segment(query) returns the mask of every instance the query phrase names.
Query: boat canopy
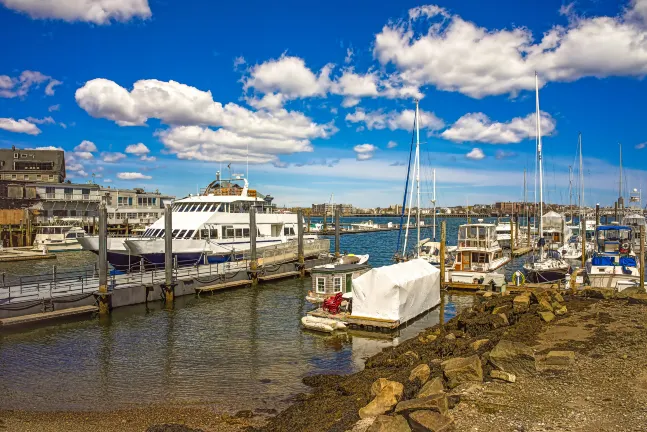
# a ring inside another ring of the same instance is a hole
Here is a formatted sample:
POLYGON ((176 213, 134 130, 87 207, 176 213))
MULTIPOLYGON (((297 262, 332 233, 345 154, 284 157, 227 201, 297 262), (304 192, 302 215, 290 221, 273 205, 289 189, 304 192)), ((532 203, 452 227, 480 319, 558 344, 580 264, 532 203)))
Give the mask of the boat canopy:
POLYGON ((396 321, 402 324, 431 309, 440 303, 440 271, 435 267, 423 259, 416 259, 405 262, 372 269, 352 281, 353 300, 351 317, 381 319, 396 321))
POLYGON ((564 216, 560 214, 553 211, 551 211, 543 215, 542 220, 544 227, 545 231, 553 229, 561 230, 562 224, 565 220, 564 216))
POLYGON ((632 228, 628 226, 614 225, 610 225, 606 226, 599 226, 597 229, 597 231, 602 231, 621 230, 631 230, 632 228))

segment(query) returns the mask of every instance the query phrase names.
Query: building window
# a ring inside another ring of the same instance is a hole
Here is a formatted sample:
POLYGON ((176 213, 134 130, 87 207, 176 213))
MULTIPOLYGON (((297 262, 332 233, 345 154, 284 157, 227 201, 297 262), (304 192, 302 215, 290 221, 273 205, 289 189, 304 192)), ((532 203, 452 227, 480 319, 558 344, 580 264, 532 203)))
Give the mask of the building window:
POLYGON ((42 178, 42 177, 39 173, 37 176, 36 174, 36 179, 39 180, 43 179, 42 178))
POLYGON ((54 180, 54 175, 49 175, 49 180, 52 181, 54 180))
POLYGON ((325 278, 323 277, 317 277, 316 280, 316 292, 319 293, 325 293, 325 278))
POLYGON ((333 282, 333 291, 334 293, 338 293, 342 291, 342 278, 340 277, 334 277, 333 282))
POLYGON ((18 153, 14 153, 14 159, 18 159, 19 155, 18 153))
POLYGON ((11 177, 12 180, 16 180, 17 179, 17 175, 16 174, 12 174, 11 177))
POLYGON ((29 175, 24 175, 24 180, 29 180, 29 175))

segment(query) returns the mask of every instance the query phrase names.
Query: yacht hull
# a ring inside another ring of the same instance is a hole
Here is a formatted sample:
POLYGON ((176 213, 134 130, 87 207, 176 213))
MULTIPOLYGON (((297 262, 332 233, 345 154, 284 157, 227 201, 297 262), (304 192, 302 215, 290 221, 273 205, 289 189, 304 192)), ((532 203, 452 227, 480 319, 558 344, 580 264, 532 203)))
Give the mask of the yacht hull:
POLYGON ((532 270, 524 269, 526 274, 525 275, 526 281, 530 283, 540 283, 555 282, 564 280, 567 274, 569 273, 570 267, 566 267, 568 268, 564 268, 545 270, 532 270))

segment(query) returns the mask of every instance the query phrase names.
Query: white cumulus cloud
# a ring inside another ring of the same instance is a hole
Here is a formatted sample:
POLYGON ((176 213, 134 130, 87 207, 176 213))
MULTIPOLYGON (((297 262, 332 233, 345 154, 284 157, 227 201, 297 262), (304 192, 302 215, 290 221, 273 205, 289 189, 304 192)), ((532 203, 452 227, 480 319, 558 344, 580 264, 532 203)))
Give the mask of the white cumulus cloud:
POLYGON ((480 160, 485 158, 485 156, 483 152, 480 148, 474 148, 464 156, 467 158, 473 160, 480 160))
MULTIPOLYGON (((489 119, 489 117, 483 113, 470 113, 461 117, 449 128, 442 132, 441 136, 446 139, 456 142, 479 142, 493 144, 503 144, 518 143, 526 139, 536 137, 536 117, 535 113, 530 114, 525 117, 518 117, 506 122, 495 122, 489 119)), ((542 136, 549 136, 555 131, 556 123, 549 113, 541 112, 541 126, 542 136)))
POLYGON ((152 178, 153 177, 137 172, 122 172, 117 174, 117 178, 124 180, 147 180, 152 178))
POLYGON ((354 152, 355 151, 357 160, 360 161, 368 160, 372 158, 377 147, 372 144, 360 144, 353 147, 354 152))
POLYGON ((110 163, 118 162, 118 161, 126 158, 127 157, 125 154, 117 152, 102 152, 101 154, 101 158, 103 162, 110 163))
POLYGON ((389 149, 397 147, 397 142, 393 141, 389 141, 387 144, 387 148, 389 148, 389 149))
POLYGON ((21 133, 25 133, 31 135, 37 135, 41 133, 41 131, 36 125, 32 123, 27 120, 23 119, 16 120, 12 118, 0 118, 0 128, 12 132, 21 133))
POLYGON ((0 0, 0 3, 10 9, 27 14, 34 19, 60 19, 70 22, 79 21, 90 22, 96 24, 107 24, 111 21, 127 21, 136 17, 144 19, 151 17, 151 11, 147 0, 0 0))
MULTIPOLYGON (((54 95, 54 86, 62 83, 40 72, 36 71, 25 70, 17 77, 12 77, 5 75, 0 75, 0 97, 7 98, 22 97, 26 96, 32 87, 32 86, 37 88, 43 83, 48 82, 44 93, 49 96, 54 95)), ((1 2, 5 0, 0 0, 1 2)))
POLYGON ((125 150, 125 153, 137 155, 144 155, 149 153, 150 151, 146 145, 142 143, 138 143, 136 144, 128 145, 125 150))
POLYGON ((508 29, 488 29, 451 14, 445 9, 430 4, 409 10, 410 21, 389 23, 375 36, 374 55, 383 65, 394 64, 398 76, 404 83, 415 86, 433 85, 442 90, 459 92, 475 98, 505 94, 516 95, 519 91, 534 89, 534 72, 538 71, 544 85, 546 81, 569 82, 585 77, 631 76, 640 77, 647 75, 647 32, 644 23, 635 17, 645 17, 645 0, 634 0, 620 16, 579 17, 570 9, 568 26, 553 26, 537 41, 530 30, 524 27, 508 29))
MULTIPOLYGON (((413 130, 414 125, 415 111, 410 109, 406 109, 402 111, 392 111, 387 113, 380 111, 366 111, 358 107, 354 112, 346 115, 345 120, 352 123, 364 123, 369 130, 375 129, 379 130, 387 128, 391 130, 413 130)), ((438 130, 443 128, 445 124, 443 120, 439 118, 432 112, 428 112, 419 110, 420 118, 420 128, 432 131, 438 130)))
POLYGON ((93 142, 86 140, 84 140, 78 145, 73 149, 77 152, 96 152, 98 151, 96 146, 93 142))

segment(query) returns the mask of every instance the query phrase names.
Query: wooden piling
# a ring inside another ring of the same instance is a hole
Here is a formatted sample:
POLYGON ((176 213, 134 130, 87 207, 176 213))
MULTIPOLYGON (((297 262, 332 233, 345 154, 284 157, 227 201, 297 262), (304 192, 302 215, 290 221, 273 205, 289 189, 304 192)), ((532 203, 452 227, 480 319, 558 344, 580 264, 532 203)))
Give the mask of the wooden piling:
POLYGON ((598 204, 596 204, 595 215, 595 228, 597 229, 600 224, 600 205, 598 204))
POLYGON ((516 238, 515 234, 514 223, 514 219, 512 216, 510 220, 511 221, 510 248, 510 254, 511 260, 514 256, 514 248, 515 250, 514 243, 516 238))
POLYGON ((99 277, 98 299, 99 301, 99 314, 105 316, 109 314, 110 310, 110 299, 107 285, 108 273, 107 250, 107 209, 104 203, 100 205, 99 212, 99 248, 98 255, 99 277))
POLYGON ((530 216, 528 216, 527 219, 527 247, 531 247, 531 229, 530 220, 530 216))
POLYGON ((166 205, 164 212, 164 218, 165 230, 164 234, 165 244, 165 282, 164 286, 165 298, 166 305, 172 305, 174 301, 173 265, 172 230, 172 209, 170 205, 166 205))
POLYGON ((335 257, 337 260, 340 256, 340 234, 341 230, 340 221, 341 205, 340 205, 335 208, 335 257))
POLYGON ((581 268, 585 270, 586 262, 586 220, 585 216, 582 216, 581 225, 581 245, 582 249, 581 264, 581 268))
POLYGON ((440 250, 440 271, 441 281, 440 285, 441 291, 444 287, 445 283, 445 275, 446 269, 445 271, 446 253, 446 222, 444 219, 441 223, 441 227, 440 250))
POLYGON ((639 265, 640 279, 640 286, 644 291, 645 287, 645 231, 645 227, 643 224, 640 228, 640 261, 639 265))
POLYGON ((250 207, 249 213, 250 241, 250 268, 252 284, 255 285, 258 283, 258 272, 257 249, 257 239, 256 212, 254 207, 250 207))
POLYGON ((616 222, 619 222, 618 217, 618 201, 614 202, 614 217, 616 222))
POLYGON ((299 272, 302 279, 305 275, 304 250, 304 238, 303 217, 303 213, 300 208, 297 212, 297 216, 298 224, 297 228, 298 240, 298 253, 297 255, 299 272))

